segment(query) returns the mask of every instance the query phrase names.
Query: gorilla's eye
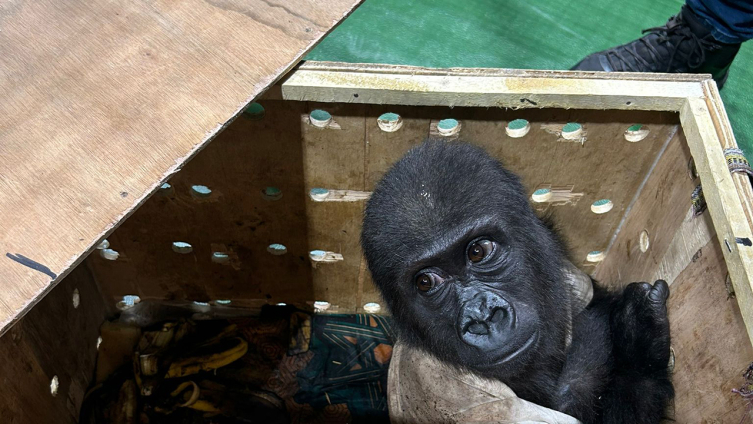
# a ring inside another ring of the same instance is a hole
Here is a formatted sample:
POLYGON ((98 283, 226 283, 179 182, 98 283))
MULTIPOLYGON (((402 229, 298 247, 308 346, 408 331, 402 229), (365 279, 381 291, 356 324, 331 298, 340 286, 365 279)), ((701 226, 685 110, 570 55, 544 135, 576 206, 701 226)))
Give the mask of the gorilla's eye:
POLYGON ((422 292, 427 292, 434 288, 440 281, 440 278, 436 274, 432 273, 422 273, 417 276, 415 280, 417 289, 422 292))
POLYGON ((469 260, 473 263, 478 263, 480 262, 492 253, 494 249, 494 245, 492 241, 484 239, 476 241, 471 244, 468 249, 468 256, 469 260))

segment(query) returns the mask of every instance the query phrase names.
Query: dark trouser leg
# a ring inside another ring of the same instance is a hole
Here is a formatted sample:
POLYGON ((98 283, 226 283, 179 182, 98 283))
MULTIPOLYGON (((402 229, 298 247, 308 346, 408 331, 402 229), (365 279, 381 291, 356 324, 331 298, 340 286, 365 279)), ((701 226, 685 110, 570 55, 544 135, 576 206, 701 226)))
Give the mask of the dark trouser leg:
POLYGON ((715 39, 723 43, 734 44, 753 39, 753 1, 749 0, 686 0, 687 5, 699 17, 715 39))

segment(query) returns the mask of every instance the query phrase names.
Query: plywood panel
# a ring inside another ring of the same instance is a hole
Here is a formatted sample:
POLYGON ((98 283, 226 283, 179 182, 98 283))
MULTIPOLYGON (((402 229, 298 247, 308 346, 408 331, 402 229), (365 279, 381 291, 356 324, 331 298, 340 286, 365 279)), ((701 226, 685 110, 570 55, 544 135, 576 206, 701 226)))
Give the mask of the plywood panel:
MULTIPOLYGON (((688 166, 691 157, 683 133, 678 133, 673 138, 659 160, 625 220, 607 254, 607 258, 594 270, 594 277, 608 285, 624 285, 634 281, 643 281, 655 275, 669 246, 684 220, 700 222, 701 218, 691 216, 691 194, 699 181, 691 176, 688 166), (640 232, 647 231, 650 243, 647 252, 641 252, 639 240, 640 232)), ((658 278, 668 278, 659 274, 658 278)))
POLYGON ((0 200, 2 255, 0 261, 0 332, 70 270, 95 243, 176 170, 242 108, 291 66, 357 4, 358 0, 272 2, 261 0, 216 0, 210 1, 100 2, 17 1, 0 6, 0 92, 4 93, 0 109, 0 189, 5 195, 0 200))
POLYGON ((725 284, 727 270, 719 244, 713 240, 701 249, 698 256, 679 276, 671 287, 669 303, 669 313, 673 348, 675 352, 675 365, 673 379, 676 392, 675 405, 675 418, 677 423, 724 423, 739 424, 746 414, 747 401, 731 391, 743 385, 742 374, 750 363, 753 353, 736 299, 730 297, 725 284))
POLYGON ((203 151, 169 180, 170 189, 160 191, 151 198, 108 239, 112 248, 122 255, 115 261, 109 261, 94 253, 88 261, 101 281, 109 302, 114 303, 123 295, 134 294, 145 298, 192 300, 196 301, 261 299, 265 302, 304 302, 313 299, 308 251, 306 207, 307 190, 304 184, 303 146, 301 140, 301 117, 306 109, 303 103, 268 101, 261 104, 266 110, 260 119, 242 116, 226 129, 203 151), (271 255, 266 248, 273 243, 285 244, 288 253, 280 256, 271 255), (181 254, 171 250, 175 241, 190 243, 193 252, 181 254), (268 186, 281 190, 282 198, 269 201, 262 193, 268 186), (194 185, 205 185, 212 193, 204 199, 191 193, 194 185), (211 261, 214 251, 223 251, 229 255, 229 261, 223 264, 211 261))
POLYGON ((81 266, 74 271, 6 334, 0 340, 0 415, 6 423, 78 423, 78 414, 84 395, 94 376, 97 342, 100 326, 106 315, 104 303, 95 283, 85 266, 81 266), (56 395, 52 396, 50 386, 53 376, 58 377, 59 387, 56 395), (78 308, 73 306, 73 294, 76 290, 79 296, 78 308))
POLYGON ((110 303, 129 293, 143 297, 204 301, 221 300, 300 303, 326 299, 340 312, 356 312, 366 303, 381 301, 363 262, 359 239, 364 201, 342 202, 314 202, 307 193, 313 188, 370 192, 394 161, 429 135, 432 122, 451 117, 461 121, 460 139, 482 146, 521 176, 529 193, 541 184, 570 185, 584 196, 577 204, 545 207, 541 214, 551 214, 572 250, 575 261, 581 265, 588 251, 606 246, 654 160, 676 128, 676 115, 638 112, 615 114, 596 111, 513 111, 473 108, 420 108, 390 105, 374 106, 308 103, 270 100, 263 103, 267 112, 261 120, 239 119, 170 181, 171 191, 155 195, 108 239, 122 257, 113 263, 93 254, 91 264, 104 284, 110 303), (555 131, 567 121, 581 121, 588 132, 584 144, 562 141, 555 131), (508 121, 521 117, 531 121, 532 131, 523 138, 510 138, 504 131, 508 121), (647 139, 631 144, 623 139, 623 130, 636 121, 652 128, 647 139), (310 265, 307 252, 317 249, 343 254, 342 262, 310 265), (403 126, 393 133, 381 130, 376 119, 384 112, 398 113, 403 126), (226 247, 236 260, 227 266, 211 263, 212 249, 219 245, 226 247), (311 125, 307 114, 315 109, 327 110, 333 118, 325 129, 311 125), (606 215, 594 215, 589 204, 603 196, 611 199, 616 207, 606 215), (265 201, 259 192, 268 185, 281 188, 284 196, 279 201, 265 201), (203 184, 214 190, 207 199, 198 199, 190 194, 192 184, 203 184), (170 251, 172 241, 189 242, 194 249, 184 256, 170 251), (288 246, 288 255, 272 256, 264 249, 274 241, 288 246))
MULTIPOLYGON (((314 300, 331 302, 332 311, 353 312, 362 305, 359 277, 362 273, 362 255, 359 239, 364 201, 348 202, 313 202, 306 192, 306 209, 308 228, 307 241, 312 249, 336 252, 344 255, 341 262, 320 264, 312 272, 312 287, 314 300)), ((326 110, 340 129, 318 128, 302 120, 302 143, 304 154, 304 177, 307 190, 314 188, 363 191, 365 186, 365 129, 364 106, 354 105, 308 103, 307 112, 317 109, 326 110)))
POLYGON ((461 138, 481 145, 498 157, 514 172, 520 175, 529 194, 546 183, 554 187, 572 187, 572 192, 583 195, 571 204, 557 206, 533 205, 543 215, 550 215, 563 236, 574 262, 590 271, 585 260, 587 253, 596 250, 604 250, 658 153, 676 130, 676 115, 636 112, 616 114, 612 112, 572 110, 554 114, 549 111, 524 111, 512 112, 492 111, 477 112, 464 121, 461 138), (510 120, 519 118, 528 119, 532 129, 524 138, 510 138, 503 129, 510 120), (558 133, 566 122, 582 123, 584 134, 582 143, 562 139, 558 133), (634 143, 626 141, 623 134, 632 123, 641 123, 650 128, 650 133, 644 140, 634 143), (601 199, 610 199, 614 205, 612 210, 604 214, 593 214, 590 204, 601 199))
POLYGON ((464 108, 420 108, 372 107, 367 118, 368 160, 368 182, 371 188, 397 158, 428 135, 430 121, 453 117, 461 122, 460 139, 483 147, 521 177, 523 184, 530 193, 543 184, 562 187, 573 186, 573 192, 583 194, 577 203, 560 206, 533 205, 544 215, 552 216, 566 242, 575 263, 592 271, 584 261, 589 251, 606 249, 623 216, 656 158, 677 130, 677 116, 673 114, 630 112, 583 111, 525 110, 514 111, 498 109, 464 108), (404 123, 403 128, 392 134, 377 129, 376 118, 380 112, 387 111, 400 111, 404 123), (566 122, 579 122, 584 126, 585 140, 582 144, 562 139, 557 133, 566 122), (531 126, 530 132, 522 138, 510 138, 505 131, 507 123, 517 118, 527 119, 531 126), (627 142, 623 135, 626 129, 635 122, 643 124, 652 129, 646 139, 636 143, 627 142), (605 198, 612 200, 614 207, 610 212, 600 215, 592 213, 590 207, 594 201, 605 198))

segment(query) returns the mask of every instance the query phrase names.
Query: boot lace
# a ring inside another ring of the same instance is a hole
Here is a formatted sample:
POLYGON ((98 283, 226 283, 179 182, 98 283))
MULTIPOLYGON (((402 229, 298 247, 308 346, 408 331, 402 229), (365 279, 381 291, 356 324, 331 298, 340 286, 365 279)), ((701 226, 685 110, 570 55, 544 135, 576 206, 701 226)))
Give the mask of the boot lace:
POLYGON ((652 64, 665 62, 661 57, 665 55, 656 48, 663 45, 669 55, 664 72, 671 72, 673 62, 677 56, 680 65, 683 60, 678 54, 680 46, 688 40, 690 48, 684 60, 689 69, 694 69, 703 64, 706 58, 706 50, 715 50, 718 46, 708 39, 699 37, 680 21, 673 25, 671 21, 666 26, 649 28, 641 32, 649 35, 605 53, 606 59, 615 70, 640 72, 652 70, 652 64), (650 61, 638 52, 638 47, 642 44, 650 57, 650 61))

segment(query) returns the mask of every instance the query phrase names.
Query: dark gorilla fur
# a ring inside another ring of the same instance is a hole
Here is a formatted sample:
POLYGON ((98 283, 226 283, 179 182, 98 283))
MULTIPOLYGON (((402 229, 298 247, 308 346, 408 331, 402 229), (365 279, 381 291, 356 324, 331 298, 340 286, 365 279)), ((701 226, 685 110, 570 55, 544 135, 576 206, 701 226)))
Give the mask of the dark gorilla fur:
POLYGON ((566 255, 555 233, 535 215, 518 178, 480 148, 457 142, 428 141, 416 147, 394 165, 377 186, 365 209, 362 242, 369 269, 395 320, 402 341, 430 352, 446 362, 504 382, 524 399, 567 413, 586 423, 659 423, 673 392, 668 370, 670 340, 666 304, 669 291, 665 282, 631 284, 618 293, 595 286, 593 301, 572 320, 572 343, 567 344, 569 313, 564 304, 570 295, 562 270, 566 255), (479 250, 486 256, 477 262, 479 250))

